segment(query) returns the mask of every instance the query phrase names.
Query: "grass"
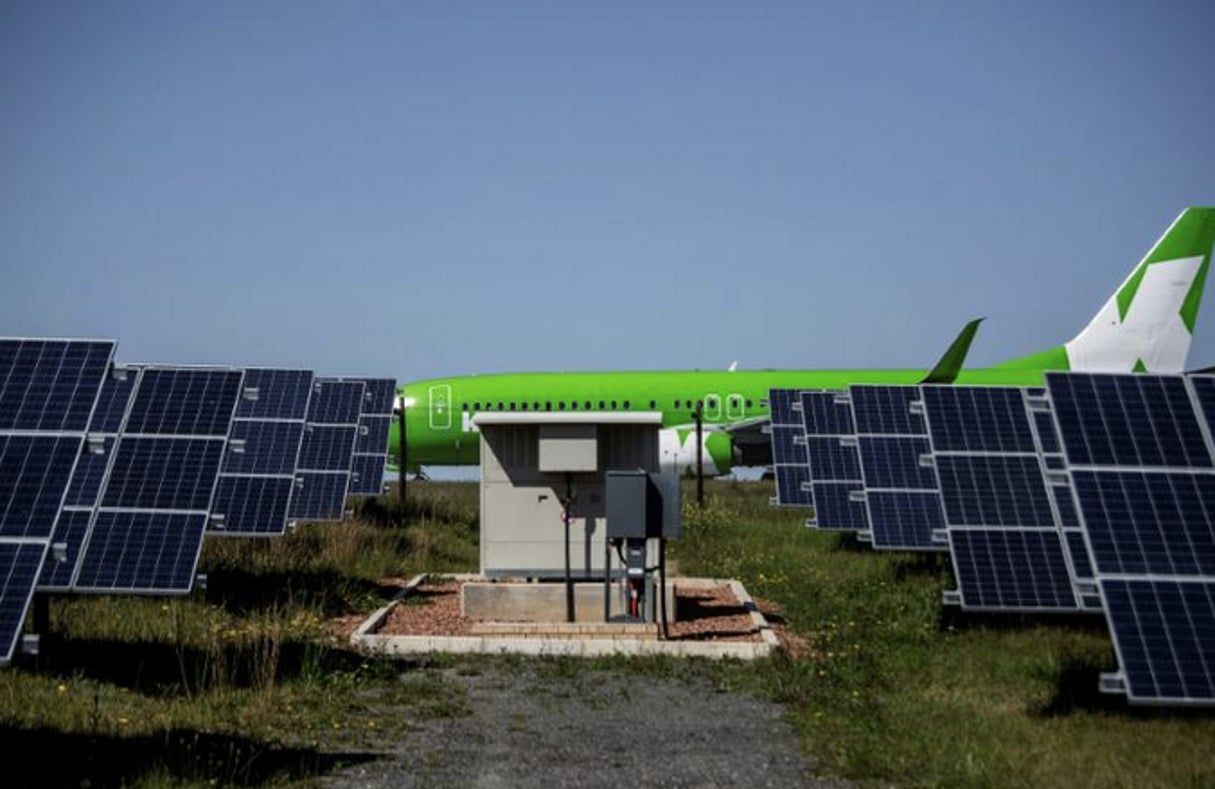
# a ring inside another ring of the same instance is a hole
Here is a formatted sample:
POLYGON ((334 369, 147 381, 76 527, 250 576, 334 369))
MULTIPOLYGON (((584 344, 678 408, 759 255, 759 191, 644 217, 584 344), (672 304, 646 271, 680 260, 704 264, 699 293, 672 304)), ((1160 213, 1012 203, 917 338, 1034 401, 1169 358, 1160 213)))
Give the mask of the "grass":
MULTIPOLYGON (((477 486, 465 483, 418 483, 404 508, 389 498, 363 501, 347 524, 305 526, 279 540, 211 539, 206 543, 201 569, 208 577, 207 589, 185 598, 63 597, 53 600, 41 655, 0 672, 0 743, 4 743, 6 785, 154 786, 308 784, 337 765, 373 759, 384 743, 410 735, 411 720, 465 714, 461 694, 444 677, 525 661, 518 657, 476 660, 444 658, 412 663, 369 659, 349 651, 325 629, 333 617, 368 613, 397 591, 389 578, 473 570, 477 565, 477 486)), ((604 670, 627 672, 638 679, 708 676, 719 690, 750 692, 781 703, 819 771, 873 785, 948 786, 1215 786, 1215 721, 1210 714, 1134 708, 1096 692, 1097 675, 1115 665, 1102 618, 964 616, 942 607, 940 593, 953 584, 945 558, 876 553, 844 536, 806 530, 801 511, 771 509, 767 483, 714 482, 703 511, 691 506, 692 488, 685 488, 685 533, 671 548, 682 574, 735 577, 771 608, 797 641, 796 653, 754 663, 646 659, 548 660, 534 663, 541 678, 604 670)))

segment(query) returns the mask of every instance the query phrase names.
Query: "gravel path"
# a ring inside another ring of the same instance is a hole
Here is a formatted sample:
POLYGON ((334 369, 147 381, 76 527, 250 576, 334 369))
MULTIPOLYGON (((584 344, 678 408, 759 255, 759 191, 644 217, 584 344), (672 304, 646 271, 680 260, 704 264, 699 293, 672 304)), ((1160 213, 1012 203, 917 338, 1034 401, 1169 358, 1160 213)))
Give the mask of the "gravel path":
POLYGON ((745 695, 715 692, 707 682, 622 675, 597 670, 541 671, 527 663, 514 667, 493 666, 477 673, 443 669, 444 681, 459 700, 460 715, 419 721, 417 729, 389 748, 383 759, 324 776, 321 784, 328 787, 613 787, 784 787, 841 785, 813 780, 791 727, 781 719, 781 707, 745 695))

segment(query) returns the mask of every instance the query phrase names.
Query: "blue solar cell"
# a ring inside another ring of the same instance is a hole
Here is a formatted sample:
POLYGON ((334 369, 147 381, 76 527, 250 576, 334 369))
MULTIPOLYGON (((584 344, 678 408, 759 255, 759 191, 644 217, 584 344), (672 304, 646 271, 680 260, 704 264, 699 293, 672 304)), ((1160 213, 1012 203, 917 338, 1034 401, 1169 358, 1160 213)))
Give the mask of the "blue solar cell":
POLYGON ((1153 467, 1212 467, 1212 459, 1203 437, 1183 379, 1171 376, 1113 375, 1047 373, 1046 378, 1066 455, 1070 465, 1153 467))
POLYGON ((209 507, 224 448, 224 441, 212 439, 178 439, 123 436, 118 445, 101 505, 108 508, 206 511, 209 507))
POLYGON ((1113 641, 1126 682, 1128 700, 1177 704, 1194 703, 1208 705, 1215 700, 1215 581, 1108 579, 1100 582, 1113 641))
POLYGON ((1096 570, 1102 574, 1215 575, 1215 475, 1187 473, 1149 473, 1133 471, 1074 471, 1073 484, 1091 543, 1096 570))
POLYGON ((122 426, 130 400, 138 379, 138 370, 128 370, 119 378, 112 372, 106 375, 88 429, 90 433, 116 434, 121 432, 122 426))
POLYGON ((226 474, 291 475, 295 470, 304 431, 304 422, 298 421, 235 420, 233 424, 228 448, 225 454, 222 471, 226 474), (243 442, 243 447, 238 451, 239 442, 243 442))
POLYGON ((1037 451, 1024 400, 1020 389, 1009 387, 923 386, 922 391, 935 452, 982 452, 1005 453, 1016 452, 1033 453, 1037 451))
POLYGON ((1056 525, 1037 456, 989 456, 937 455, 935 460, 947 521, 951 526, 1047 527, 1056 525))
POLYGON ((164 593, 186 593, 192 586, 207 519, 207 514, 177 514, 149 512, 111 512, 102 510, 97 515, 85 549, 75 587, 79 591, 152 591, 164 593))
POLYGON ((291 517, 295 519, 326 520, 339 520, 343 517, 350 473, 314 472, 301 472, 296 475, 300 481, 292 497, 289 509, 291 517))
POLYGON ((806 392, 801 395, 803 426, 806 435, 855 435, 851 406, 846 402, 836 402, 839 393, 831 392, 806 392))
POLYGON ((47 547, 46 543, 0 541, 0 663, 6 664, 10 662, 22 632, 25 615, 30 603, 47 547))
POLYGON ((92 509, 64 509, 60 514, 51 540, 51 545, 62 544, 67 548, 63 560, 57 560, 52 551, 47 553, 38 583, 39 588, 43 590, 69 590, 83 543, 88 533, 93 513, 92 509))
POLYGON ((235 416, 239 419, 273 419, 302 420, 306 418, 314 378, 313 371, 263 368, 250 368, 245 371, 244 388, 257 391, 256 399, 240 398, 235 416))
POLYGON ((1044 411, 1033 411, 1032 414, 1042 454, 1057 455, 1062 453, 1062 448, 1052 414, 1044 411))
POLYGON ((243 372, 227 370, 147 368, 143 370, 124 431, 126 435, 137 434, 213 436, 227 436, 242 385, 243 372))
POLYGON ((218 483, 212 508, 212 513, 223 516, 223 530, 211 529, 230 534, 282 534, 287 526, 288 507, 295 484, 293 477, 242 477, 222 476, 218 483))
POLYGON ((353 455, 351 466, 351 478, 348 494, 353 495, 380 495, 383 490, 386 455, 353 455))
POLYGON ((1095 577, 1092 564, 1084 538, 1083 532, 1078 530, 1067 530, 1063 532, 1072 564, 1074 577, 1079 580, 1091 580, 1095 577))
POLYGON ((304 432, 303 440, 296 468, 314 471, 348 471, 357 430, 357 426, 325 425, 310 425, 304 432))
POLYGON ((1073 610, 1078 607, 1058 532, 984 529, 950 529, 948 533, 954 569, 963 608, 998 610, 1073 610))
POLYGON ((906 550, 945 550, 945 544, 934 540, 934 533, 945 529, 944 516, 939 493, 934 491, 879 491, 869 490, 866 494, 872 543, 875 548, 906 550))
POLYGON ((802 435, 801 426, 772 425, 771 434, 773 462, 778 465, 804 465, 806 461, 806 452, 804 444, 800 443, 802 435))
POLYGON ((1059 525, 1066 529, 1078 529, 1082 527, 1070 487, 1051 485, 1049 489, 1059 515, 1059 525))
POLYGON ((83 439, 79 436, 43 435, 0 435, 0 537, 34 537, 49 538, 70 482, 73 468, 83 439))
POLYGON ((825 530, 867 530, 869 525, 865 501, 853 501, 850 497, 852 493, 865 490, 862 483, 853 483, 815 482, 812 486, 816 527, 825 530))
POLYGON ((904 436, 874 436, 864 435, 859 437, 860 460, 866 489, 903 489, 936 490, 938 486, 934 468, 920 464, 920 456, 931 455, 931 447, 927 438, 904 436))
POLYGON ((803 484, 810 481, 808 469, 803 465, 779 465, 774 468, 777 504, 784 506, 796 506, 805 507, 814 505, 811 491, 803 489, 803 484))
POLYGON ((115 443, 117 438, 112 436, 101 439, 96 447, 102 451, 94 451, 95 447, 91 446, 89 442, 81 442, 80 454, 70 481, 67 495, 64 501, 64 506, 84 507, 92 507, 96 506, 115 443))
POLYGON ((802 425, 801 416, 793 408, 793 403, 799 401, 801 391, 789 389, 772 389, 769 393, 770 415, 770 422, 773 426, 780 425, 802 425))
POLYGON ((356 454, 371 454, 386 455, 389 445, 391 417, 373 417, 365 416, 360 418, 359 425, 359 431, 356 441, 355 450, 356 454))
POLYGON ((309 407, 308 421, 313 424, 334 424, 353 425, 357 424, 363 405, 364 382, 360 381, 341 381, 317 377, 314 382, 313 392, 309 407))
POLYGON ((918 386, 892 386, 854 385, 850 389, 856 434, 881 434, 926 435, 926 426, 922 414, 911 413, 911 403, 920 400, 920 391, 918 386))
POLYGON ((113 341, 34 340, 0 339, 0 430, 19 430, 55 432, 82 431, 86 429, 114 348, 113 341))
POLYGON ((816 481, 862 481, 862 474, 857 446, 843 444, 840 437, 807 436, 805 450, 810 477, 816 481))

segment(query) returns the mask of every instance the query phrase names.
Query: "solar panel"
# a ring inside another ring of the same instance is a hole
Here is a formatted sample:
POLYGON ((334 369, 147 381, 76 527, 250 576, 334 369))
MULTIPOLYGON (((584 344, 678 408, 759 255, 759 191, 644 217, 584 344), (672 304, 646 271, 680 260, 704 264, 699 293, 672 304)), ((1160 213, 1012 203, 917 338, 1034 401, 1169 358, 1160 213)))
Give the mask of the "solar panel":
POLYGON ((0 342, 0 431, 79 432, 86 429, 114 348, 113 341, 55 340, 4 338, 0 342))
POLYGON ((187 593, 191 587, 234 414, 243 389, 243 371, 230 369, 146 367, 141 370, 122 432, 118 438, 100 502, 83 545, 73 589, 78 592, 187 593))
POLYGON ((0 664, 12 660, 44 558, 48 551, 85 438, 84 432, 93 413, 114 348, 113 341, 0 338, 0 664))
POLYGON ((870 489, 907 489, 936 491, 938 486, 935 472, 932 467, 921 464, 920 459, 931 454, 931 445, 927 437, 896 437, 863 435, 858 437, 861 461, 866 487, 870 489))
POLYGON ((930 424, 933 448, 937 452, 1037 453, 1021 389, 1005 387, 924 386, 922 388, 926 412, 931 414, 930 424))
POLYGON ((806 464, 806 452, 800 407, 800 392, 796 390, 774 389, 769 392, 770 416, 770 431, 776 496, 772 502, 779 506, 809 507, 814 504, 809 488, 805 485, 809 480, 806 464))
POLYGON ((312 396, 309 406, 307 421, 312 424, 338 424, 349 425, 356 424, 362 411, 365 385, 361 380, 344 380, 329 378, 315 378, 312 396))
POLYGON ((1209 706, 1215 697, 1215 582, 1208 580, 1184 580, 1162 581, 1145 579, 1103 579, 1100 584, 1128 700, 1143 703, 1209 706))
POLYGON ((868 515, 863 497, 864 485, 858 482, 816 482, 812 484, 813 497, 815 509, 814 524, 817 529, 862 531, 869 528, 868 515))
POLYGON ((851 406, 845 397, 840 392, 804 392, 801 396, 802 425, 807 436, 829 436, 855 435, 856 431, 853 421, 851 406))
POLYGON ((924 419, 920 413, 913 412, 911 404, 920 400, 920 388, 913 386, 889 386, 856 385, 849 387, 856 434, 901 435, 925 435, 926 431, 924 419))
POLYGON ((356 454, 352 457, 351 466, 351 479, 348 494, 353 495, 378 495, 382 493, 384 472, 386 461, 386 455, 356 454))
POLYGON ((901 550, 945 550, 947 546, 938 536, 945 528, 940 496, 938 491, 892 490, 866 490, 866 498, 872 543, 875 548, 885 548, 901 550))
POLYGON ((391 417, 365 416, 360 417, 358 434, 356 440, 355 453, 360 455, 371 454, 386 456, 388 450, 392 420, 391 417))
POLYGON ((937 455, 936 462, 948 526, 1011 527, 1056 527, 1037 457, 1028 456, 937 455))
POLYGON ((1057 530, 950 529, 949 533, 951 556, 959 586, 957 593, 964 608, 974 610, 1069 611, 1079 608, 1057 530))
POLYGON ((246 369, 245 390, 252 396, 242 399, 238 406, 216 491, 208 533, 214 535, 241 536, 272 536, 284 534, 289 524, 290 501, 295 489, 295 473, 299 459, 306 419, 313 390, 314 375, 311 371, 267 368, 246 369))
POLYGON ((817 481, 847 481, 860 482, 863 478, 856 439, 849 441, 843 436, 807 436, 804 440, 805 463, 808 467, 811 478, 817 481))
POLYGON ((342 517, 350 476, 348 470, 343 472, 321 472, 301 471, 297 472, 296 487, 290 503, 290 510, 292 518, 338 519, 342 517))
POLYGON ((1212 457, 1201 432, 1183 377, 1176 376, 1115 375, 1047 373, 1046 380, 1068 462, 1074 466, 1120 466, 1139 467, 1212 468, 1212 457))

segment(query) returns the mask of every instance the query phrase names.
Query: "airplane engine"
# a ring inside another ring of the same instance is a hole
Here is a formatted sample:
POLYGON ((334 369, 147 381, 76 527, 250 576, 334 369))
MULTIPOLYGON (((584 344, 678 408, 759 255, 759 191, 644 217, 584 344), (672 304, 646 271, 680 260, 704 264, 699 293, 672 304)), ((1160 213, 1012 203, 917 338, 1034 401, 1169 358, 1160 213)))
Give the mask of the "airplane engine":
MULTIPOLYGON (((660 470, 665 473, 673 472, 678 475, 695 474, 697 457, 696 432, 694 428, 670 428, 659 431, 660 470)), ((703 473, 707 476, 716 476, 728 474, 731 470, 734 460, 734 449, 732 439, 728 433, 717 431, 704 431, 702 437, 702 453, 703 473)))

